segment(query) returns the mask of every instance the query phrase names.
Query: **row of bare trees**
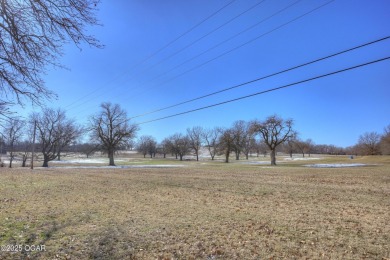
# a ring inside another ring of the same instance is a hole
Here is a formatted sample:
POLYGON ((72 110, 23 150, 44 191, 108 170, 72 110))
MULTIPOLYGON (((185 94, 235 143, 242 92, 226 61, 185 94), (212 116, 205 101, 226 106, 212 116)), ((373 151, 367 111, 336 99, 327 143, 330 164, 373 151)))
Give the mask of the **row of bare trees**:
POLYGON ((42 110, 40 113, 34 113, 30 115, 30 119, 26 121, 18 119, 11 118, 7 120, 3 129, 2 137, 4 142, 2 147, 6 148, 1 152, 3 153, 7 150, 9 157, 9 167, 12 167, 12 163, 16 155, 19 155, 22 159, 22 166, 25 166, 28 156, 32 154, 33 147, 43 155, 43 167, 48 167, 48 162, 60 157, 61 153, 65 149, 83 133, 83 128, 77 125, 74 120, 71 120, 66 117, 65 112, 59 109, 57 110, 47 108, 42 110))
POLYGON ((248 160, 250 153, 256 152, 257 154, 264 153, 269 150, 271 157, 271 164, 276 166, 276 149, 285 142, 292 139, 296 134, 293 128, 293 121, 283 119, 275 115, 273 115, 262 121, 255 120, 248 122, 241 120, 234 122, 230 128, 225 128, 217 127, 210 129, 206 129, 200 126, 188 128, 185 134, 180 133, 176 133, 164 139, 159 143, 151 136, 146 135, 139 138, 137 145, 137 150, 145 156, 148 154, 151 158, 157 153, 163 154, 165 159, 167 152, 175 155, 177 159, 183 160, 184 155, 193 154, 198 162, 201 148, 206 148, 212 160, 218 155, 224 155, 225 162, 229 162, 230 155, 234 152, 236 160, 239 160, 241 155, 244 155, 248 160))
MULTIPOLYGON (((329 145, 315 145, 312 139, 300 140, 297 133, 293 128, 293 120, 274 115, 262 120, 245 121, 240 120, 233 123, 231 127, 227 128, 216 127, 211 129, 206 129, 200 126, 188 128, 185 134, 181 133, 176 133, 164 139, 159 144, 153 136, 145 135, 140 137, 136 145, 137 151, 146 156, 154 157, 158 153, 164 155, 171 154, 181 161, 187 155, 194 155, 198 161, 202 147, 207 150, 212 160, 218 155, 224 155, 225 162, 229 162, 230 155, 234 153, 237 161, 243 155, 246 159, 253 153, 266 155, 269 151, 272 165, 276 165, 276 151, 283 151, 288 154, 301 153, 303 157, 312 153, 343 154, 390 154, 390 125, 386 128, 383 135, 375 133, 366 133, 360 136, 358 144, 353 147, 345 149, 329 145)), ((109 165, 115 165, 114 156, 116 151, 127 148, 134 145, 134 140, 139 129, 138 125, 130 123, 125 111, 118 104, 102 103, 99 112, 91 116, 87 126, 82 127, 73 120, 66 117, 65 111, 46 108, 39 113, 32 113, 28 121, 12 118, 3 125, 0 141, 0 155, 7 151, 9 159, 9 167, 12 167, 12 163, 17 153, 22 159, 22 163, 24 167, 33 148, 43 156, 43 167, 47 167, 50 161, 61 158, 61 153, 69 151, 72 145, 74 152, 83 152, 88 156, 98 150, 106 153, 109 159, 109 165), (89 142, 81 144, 78 139, 86 133, 90 136, 89 142)))
POLYGON ((359 136, 357 144, 351 147, 347 148, 348 153, 352 154, 361 155, 390 155, 390 125, 389 125, 383 129, 385 130, 380 134, 377 132, 367 132, 359 136))
POLYGON ((91 117, 87 127, 82 127, 73 120, 68 118, 63 110, 57 109, 44 108, 41 112, 31 114, 29 120, 25 121, 18 119, 12 119, 7 120, 2 132, 1 149, 1 155, 7 150, 9 157, 9 167, 12 167, 12 162, 15 157, 15 150, 23 159, 22 165, 24 166, 28 156, 34 150, 43 155, 43 167, 48 167, 49 162, 56 159, 60 159, 61 155, 65 150, 69 150, 69 146, 77 142, 82 135, 89 134, 92 145, 85 144, 78 147, 89 154, 98 149, 103 151, 108 154, 109 161, 109 165, 115 165, 114 160, 114 154, 117 150, 126 145, 128 141, 134 138, 138 129, 138 125, 130 124, 125 111, 118 105, 114 105, 110 103, 102 103, 100 111, 91 117))
POLYGON ((211 159, 214 160, 216 155, 224 155, 225 162, 229 162, 230 155, 234 153, 237 161, 243 154, 247 160, 249 155, 254 153, 258 156, 262 153, 265 157, 269 151, 271 159, 271 165, 276 165, 276 152, 283 152, 289 154, 291 158, 294 154, 299 153, 304 157, 313 154, 346 155, 346 154, 369 155, 390 154, 390 126, 386 127, 382 135, 378 134, 374 132, 361 135, 357 145, 345 148, 333 145, 321 144, 316 144, 310 139, 303 140, 299 138, 297 132, 292 129, 293 120, 285 120, 275 115, 269 117, 263 121, 256 121, 246 122, 242 120, 237 121, 229 128, 224 128, 216 127, 212 129, 207 129, 197 126, 187 129, 186 134, 178 133, 171 135, 159 143, 151 136, 142 136, 138 139, 137 150, 145 156, 148 154, 151 158, 157 154, 162 154, 164 159, 169 152, 177 157, 175 158, 182 160, 185 155, 194 155, 198 161, 201 148, 207 149, 211 159))

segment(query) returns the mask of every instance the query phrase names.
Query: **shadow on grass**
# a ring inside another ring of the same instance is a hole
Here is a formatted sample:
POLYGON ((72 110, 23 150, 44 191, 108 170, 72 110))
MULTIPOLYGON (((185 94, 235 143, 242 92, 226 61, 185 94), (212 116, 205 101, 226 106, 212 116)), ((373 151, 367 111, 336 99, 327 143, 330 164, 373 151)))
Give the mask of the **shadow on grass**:
POLYGON ((91 246, 88 255, 89 259, 97 259, 101 260, 106 259, 136 259, 135 254, 136 251, 135 246, 124 230, 124 229, 117 226, 111 226, 93 235, 90 242, 91 246))

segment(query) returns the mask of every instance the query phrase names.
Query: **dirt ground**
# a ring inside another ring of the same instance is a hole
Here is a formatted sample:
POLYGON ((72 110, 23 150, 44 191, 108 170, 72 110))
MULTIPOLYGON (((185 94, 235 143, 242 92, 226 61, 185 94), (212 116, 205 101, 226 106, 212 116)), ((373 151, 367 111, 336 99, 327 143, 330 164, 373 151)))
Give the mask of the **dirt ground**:
POLYGON ((379 163, 370 163, 364 167, 330 168, 304 167, 305 162, 270 167, 262 164, 218 163, 183 162, 184 167, 168 168, 127 168, 121 169, 97 168, 39 168, 32 170, 25 168, 0 168, 0 259, 284 259, 390 259, 390 164, 387 158, 379 163))

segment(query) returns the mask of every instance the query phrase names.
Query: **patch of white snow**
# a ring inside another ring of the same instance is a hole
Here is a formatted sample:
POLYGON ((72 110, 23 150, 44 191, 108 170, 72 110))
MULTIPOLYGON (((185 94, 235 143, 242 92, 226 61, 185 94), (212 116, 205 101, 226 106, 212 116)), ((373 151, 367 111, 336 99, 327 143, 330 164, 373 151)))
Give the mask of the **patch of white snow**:
POLYGON ((336 163, 332 164, 313 164, 303 165, 307 167, 320 168, 336 168, 353 167, 358 167, 367 166, 367 164, 357 163, 344 164, 342 163, 336 163))

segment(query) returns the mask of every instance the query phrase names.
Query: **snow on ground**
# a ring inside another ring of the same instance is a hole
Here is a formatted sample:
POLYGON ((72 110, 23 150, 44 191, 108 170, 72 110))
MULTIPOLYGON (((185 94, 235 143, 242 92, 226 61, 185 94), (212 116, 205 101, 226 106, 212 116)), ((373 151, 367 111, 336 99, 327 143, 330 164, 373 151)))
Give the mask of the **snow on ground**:
POLYGON ((245 164, 254 165, 270 164, 270 161, 247 161, 245 162, 241 162, 241 164, 245 164))
POLYGON ((353 167, 358 167, 367 166, 367 164, 357 163, 352 163, 348 164, 344 163, 336 163, 332 164, 313 164, 303 165, 307 167, 322 168, 336 168, 353 167))
POLYGON ((50 161, 49 164, 76 164, 81 163, 90 164, 94 164, 107 163, 108 161, 108 159, 98 158, 91 158, 87 159, 83 158, 84 159, 79 159, 63 160, 57 161, 59 160, 50 161))
POLYGON ((171 165, 168 164, 164 165, 133 165, 113 166, 60 166, 48 167, 51 168, 59 168, 64 169, 62 168, 71 169, 119 169, 138 168, 174 168, 185 167, 185 165, 171 165))
MULTIPOLYGON (((79 158, 81 159, 77 159, 61 160, 60 161, 56 160, 50 161, 49 164, 90 164, 107 164, 108 162, 108 158, 79 158)), ((128 162, 129 160, 127 158, 125 159, 116 158, 115 161, 118 162, 128 162)))
POLYGON ((135 150, 127 151, 129 150, 120 150, 119 149, 118 154, 136 154, 139 153, 135 150))
POLYGON ((296 161, 311 160, 318 160, 323 158, 315 157, 296 157, 290 158, 292 157, 286 157, 288 158, 284 158, 284 160, 296 161))

